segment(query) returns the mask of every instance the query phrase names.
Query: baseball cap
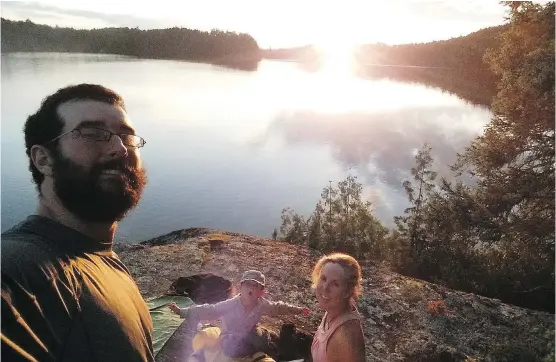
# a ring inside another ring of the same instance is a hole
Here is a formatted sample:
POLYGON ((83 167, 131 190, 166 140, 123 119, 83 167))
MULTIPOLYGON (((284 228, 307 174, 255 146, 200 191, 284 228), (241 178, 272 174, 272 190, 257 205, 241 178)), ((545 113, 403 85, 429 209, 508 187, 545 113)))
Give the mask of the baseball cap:
POLYGON ((263 286, 265 286, 265 278, 264 274, 257 270, 249 270, 245 272, 244 272, 241 278, 240 283, 240 284, 245 281, 253 281, 258 283, 263 286))

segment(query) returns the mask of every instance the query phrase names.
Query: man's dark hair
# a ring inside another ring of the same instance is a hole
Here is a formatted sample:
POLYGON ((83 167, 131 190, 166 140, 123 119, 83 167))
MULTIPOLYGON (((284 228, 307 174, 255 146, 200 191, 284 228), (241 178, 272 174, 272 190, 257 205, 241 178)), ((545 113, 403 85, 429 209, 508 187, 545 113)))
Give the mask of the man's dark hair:
POLYGON ((60 89, 55 93, 44 98, 38 111, 27 118, 24 129, 26 152, 29 158, 29 169, 40 194, 40 186, 45 176, 36 168, 31 159, 30 154, 31 147, 34 145, 43 145, 56 155, 58 151, 58 141, 48 142, 61 134, 64 126, 64 121, 60 116, 58 112, 58 107, 65 102, 79 100, 93 100, 119 106, 125 110, 125 105, 121 96, 115 92, 103 86, 94 84, 80 84, 66 87, 60 89))

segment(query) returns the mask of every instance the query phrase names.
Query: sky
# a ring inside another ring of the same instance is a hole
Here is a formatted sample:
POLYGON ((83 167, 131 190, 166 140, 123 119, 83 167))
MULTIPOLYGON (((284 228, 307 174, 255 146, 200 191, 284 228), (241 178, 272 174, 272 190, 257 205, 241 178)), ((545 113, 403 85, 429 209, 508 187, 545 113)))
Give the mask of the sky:
POLYGON ((30 20, 36 23, 86 29, 105 27, 138 27, 142 29, 184 27, 204 30, 217 29, 248 33, 253 36, 261 48, 271 48, 289 47, 313 44, 325 46, 362 44, 380 42, 390 44, 415 43, 446 39, 468 34, 483 28, 502 24, 507 13, 505 7, 495 0, 372 0, 189 0, 125 1, 121 0, 73 1, 0 1, 2 17, 12 20, 30 20))

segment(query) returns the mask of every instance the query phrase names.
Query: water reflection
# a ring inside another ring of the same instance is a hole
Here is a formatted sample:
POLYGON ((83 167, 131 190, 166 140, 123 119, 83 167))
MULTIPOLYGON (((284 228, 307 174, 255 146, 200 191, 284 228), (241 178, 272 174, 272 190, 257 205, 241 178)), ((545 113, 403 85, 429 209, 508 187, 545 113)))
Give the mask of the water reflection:
POLYGON ((433 67, 378 64, 369 64, 361 54, 357 51, 346 49, 342 52, 331 54, 323 54, 313 47, 309 46, 296 49, 272 51, 263 54, 271 59, 283 59, 295 63, 299 70, 310 73, 332 76, 332 78, 337 78, 338 74, 346 75, 350 77, 369 80, 393 80, 399 82, 425 85, 452 94, 465 101, 476 106, 489 108, 497 91, 495 76, 489 72, 465 73, 460 69, 453 69, 433 67))
POLYGON ((259 64, 259 59, 223 59, 219 60, 214 60, 210 62, 216 66, 238 71, 246 71, 253 72, 258 70, 259 64))
POLYGON ((412 67, 380 66, 377 65, 373 66, 358 66, 358 75, 363 78, 376 80, 383 79, 389 79, 407 83, 412 83, 421 84, 451 93, 463 100, 477 106, 489 108, 496 93, 496 87, 495 80, 491 78, 483 78, 481 79, 471 78, 454 70, 427 68, 425 67, 412 67))
POLYGON ((299 69, 297 64, 275 61, 262 61, 256 71, 243 71, 207 64, 102 55, 29 53, 2 55, 2 89, 7 91, 2 96, 2 231, 35 210, 36 196, 27 167, 22 131, 23 122, 38 106, 42 98, 60 87, 81 82, 93 82, 107 85, 124 95, 133 123, 150 142, 141 154, 149 171, 150 182, 139 207, 120 224, 117 240, 142 240, 185 227, 205 226, 267 236, 279 225, 281 208, 289 205, 302 213, 310 213, 327 181, 344 179, 350 166, 360 175, 369 199, 374 202, 379 217, 386 222, 406 208, 406 200, 400 185, 413 163, 413 152, 426 141, 433 147, 440 173, 447 172, 447 166, 488 121, 490 111, 463 102, 455 96, 422 86, 384 79, 368 80, 331 68, 329 72, 307 72, 299 69))
POLYGON ((269 126, 265 133, 255 142, 260 146, 269 138, 280 134, 288 144, 323 145, 328 147, 336 160, 346 168, 354 166, 363 177, 365 182, 370 185, 384 183, 393 189, 402 190, 401 182, 409 176, 409 171, 413 165, 415 152, 426 142, 433 148, 434 166, 441 177, 452 178, 449 167, 456 159, 458 152, 462 152, 479 133, 489 116, 487 109, 482 111, 471 107, 453 107, 445 106, 431 109, 412 107, 390 110, 336 114, 326 114, 309 111, 286 112, 279 114, 269 126))

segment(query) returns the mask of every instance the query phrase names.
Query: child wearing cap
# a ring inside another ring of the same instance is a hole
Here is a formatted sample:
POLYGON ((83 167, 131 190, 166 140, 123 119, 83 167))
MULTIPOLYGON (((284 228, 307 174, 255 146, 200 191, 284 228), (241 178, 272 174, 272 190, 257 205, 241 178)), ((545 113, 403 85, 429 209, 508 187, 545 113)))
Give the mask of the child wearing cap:
POLYGON ((180 309, 175 303, 171 303, 167 306, 182 318, 188 317, 188 325, 193 326, 203 320, 211 320, 222 318, 222 327, 220 337, 220 344, 223 352, 226 356, 234 358, 250 356, 257 352, 267 352, 269 342, 267 337, 263 336, 257 325, 263 314, 272 316, 290 314, 311 313, 308 308, 291 305, 280 301, 276 302, 263 298, 265 291, 265 276, 258 270, 248 270, 241 276, 239 294, 227 300, 214 304, 204 304, 180 309))

